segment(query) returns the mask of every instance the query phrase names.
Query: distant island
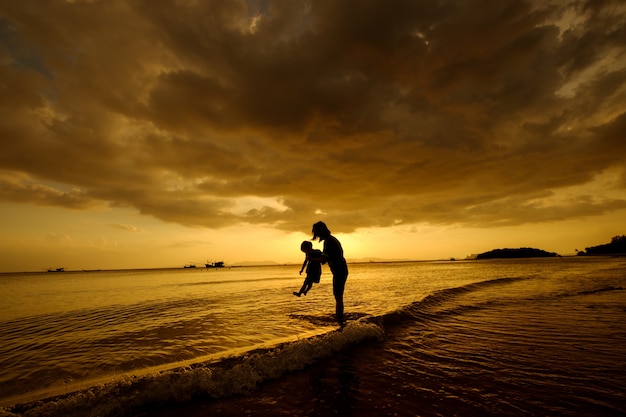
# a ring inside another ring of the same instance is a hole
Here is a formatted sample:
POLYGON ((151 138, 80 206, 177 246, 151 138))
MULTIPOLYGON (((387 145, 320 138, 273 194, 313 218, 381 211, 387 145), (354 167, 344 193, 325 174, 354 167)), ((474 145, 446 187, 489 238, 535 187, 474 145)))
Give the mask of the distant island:
POLYGON ((578 256, 593 255, 626 255, 626 238, 625 234, 620 236, 616 236, 612 238, 610 243, 585 248, 585 251, 578 251, 578 256))
POLYGON ((550 252, 534 248, 505 248, 503 249, 496 249, 476 255, 476 259, 485 259, 508 258, 524 258, 547 257, 555 257, 560 256, 556 253, 550 252))

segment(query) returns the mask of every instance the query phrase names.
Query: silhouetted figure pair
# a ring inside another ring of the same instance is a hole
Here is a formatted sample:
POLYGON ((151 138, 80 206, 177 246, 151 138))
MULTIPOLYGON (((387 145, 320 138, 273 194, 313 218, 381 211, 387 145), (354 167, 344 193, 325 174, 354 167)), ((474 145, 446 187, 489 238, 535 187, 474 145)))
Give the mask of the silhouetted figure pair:
POLYGON ((322 252, 312 249, 312 244, 306 241, 301 244, 301 250, 307 254, 300 273, 307 266, 307 276, 300 291, 292 293, 298 297, 305 294, 311 289, 313 282, 319 282, 319 278, 321 274, 321 264, 328 263, 333 277, 333 293, 336 303, 336 319, 340 325, 344 325, 344 307, 343 296, 348 275, 348 269, 341 244, 338 239, 333 236, 324 222, 320 221, 313 225, 312 231, 313 235, 312 241, 317 239, 324 244, 322 252))

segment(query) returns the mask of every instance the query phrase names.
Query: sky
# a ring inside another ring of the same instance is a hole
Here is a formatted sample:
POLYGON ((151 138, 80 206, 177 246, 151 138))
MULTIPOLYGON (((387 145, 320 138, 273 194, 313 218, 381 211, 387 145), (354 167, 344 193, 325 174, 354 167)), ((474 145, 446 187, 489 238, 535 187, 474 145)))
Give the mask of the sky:
POLYGON ((566 255, 626 233, 626 3, 620 0, 365 0, 361 1, 185 0, 0 0, 0 272, 44 270, 48 268, 91 269, 180 267, 204 261, 301 263, 300 242, 311 238, 311 225, 321 219, 340 240, 348 261, 459 259, 496 248, 533 247, 566 255))

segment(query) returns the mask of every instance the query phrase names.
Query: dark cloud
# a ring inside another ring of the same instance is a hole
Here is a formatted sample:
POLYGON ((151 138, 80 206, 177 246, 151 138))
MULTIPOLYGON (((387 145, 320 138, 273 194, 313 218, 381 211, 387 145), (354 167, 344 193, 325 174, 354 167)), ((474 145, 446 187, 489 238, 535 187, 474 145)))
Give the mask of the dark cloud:
POLYGON ((624 192, 626 73, 622 60, 626 39, 626 8, 620 1, 586 2, 517 0, 353 2, 242 1, 158 2, 139 0, 96 2, 51 0, 42 2, 11 2, 0 11, 0 115, 2 200, 82 208, 123 205, 166 221, 192 226, 218 228, 238 223, 265 224, 296 231, 321 216, 347 231, 360 227, 422 222, 461 223, 483 226, 547 221, 593 215, 623 208, 626 198, 611 197, 602 189, 548 205, 536 196, 550 200, 566 187, 582 186, 607 170, 622 170, 617 192, 624 192), (258 197, 259 206, 240 211, 237 200, 258 197), (71 192, 52 188, 53 183, 66 185, 71 192))
POLYGON ((8 201, 41 205, 61 207, 75 209, 103 209, 107 207, 105 202, 91 196, 86 192, 77 188, 72 188, 66 191, 62 191, 57 187, 41 184, 29 178, 22 174, 17 174, 13 172, 0 172, 0 201, 8 201))

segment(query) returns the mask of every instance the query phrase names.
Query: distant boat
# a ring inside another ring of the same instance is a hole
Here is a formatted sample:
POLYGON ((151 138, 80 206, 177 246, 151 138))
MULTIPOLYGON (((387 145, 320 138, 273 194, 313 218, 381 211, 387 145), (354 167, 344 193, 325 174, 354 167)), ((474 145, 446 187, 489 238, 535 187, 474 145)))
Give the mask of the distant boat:
POLYGON ((47 272, 65 272, 64 268, 60 267, 62 268, 50 269, 48 269, 47 272))
POLYGON ((207 263, 205 263, 206 268, 222 268, 224 267, 224 263, 223 261, 219 261, 211 263, 210 264, 207 260, 207 263))
POLYGON ((196 265, 192 263, 188 263, 190 264, 187 264, 183 267, 186 268, 196 268, 196 265))

